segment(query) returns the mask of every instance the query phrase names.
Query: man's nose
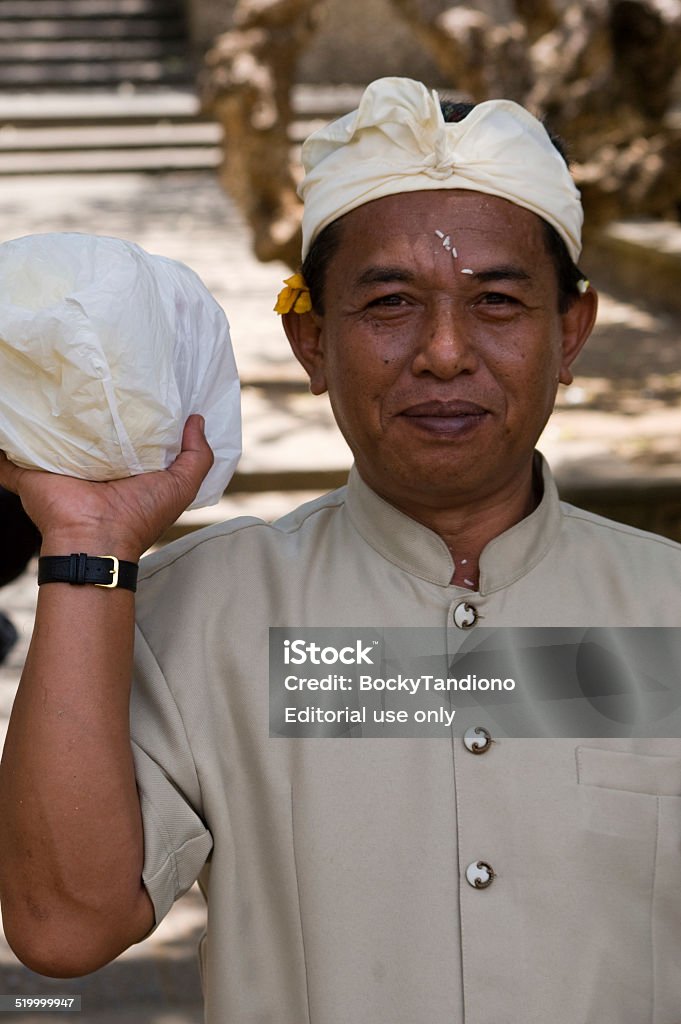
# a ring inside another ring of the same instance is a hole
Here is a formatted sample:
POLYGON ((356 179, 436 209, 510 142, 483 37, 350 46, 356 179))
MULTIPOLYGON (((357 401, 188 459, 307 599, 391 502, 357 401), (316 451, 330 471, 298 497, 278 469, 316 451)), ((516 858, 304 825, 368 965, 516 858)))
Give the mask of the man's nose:
POLYGON ((424 325, 418 349, 415 354, 411 371, 416 375, 430 374, 441 379, 449 379, 464 373, 474 373, 478 366, 479 358, 470 329, 466 324, 465 312, 455 309, 451 303, 441 303, 432 309, 424 325))

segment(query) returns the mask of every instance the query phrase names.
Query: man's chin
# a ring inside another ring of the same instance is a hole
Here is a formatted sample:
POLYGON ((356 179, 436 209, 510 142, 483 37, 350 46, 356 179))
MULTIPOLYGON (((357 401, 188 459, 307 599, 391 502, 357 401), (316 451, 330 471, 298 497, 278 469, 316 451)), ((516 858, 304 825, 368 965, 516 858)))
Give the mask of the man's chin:
POLYGON ((480 459, 458 459, 453 453, 447 458, 424 458, 414 463, 404 462, 391 466, 389 462, 384 463, 381 472, 377 473, 372 467, 363 472, 362 466, 358 464, 360 475, 370 487, 387 500, 398 507, 418 505, 424 508, 449 508, 479 500, 490 489, 490 474, 480 473, 480 459))

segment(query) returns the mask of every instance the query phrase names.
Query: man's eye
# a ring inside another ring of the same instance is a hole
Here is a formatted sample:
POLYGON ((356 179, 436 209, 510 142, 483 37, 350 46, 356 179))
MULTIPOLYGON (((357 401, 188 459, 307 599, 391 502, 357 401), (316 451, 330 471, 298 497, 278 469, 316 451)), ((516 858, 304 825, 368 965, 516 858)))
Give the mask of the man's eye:
POLYGON ((517 300, 513 297, 504 293, 486 293, 483 297, 481 301, 488 305, 517 304, 517 300))
POLYGON ((403 304, 405 301, 401 295, 397 294, 389 294, 387 295, 381 296, 368 303, 370 307, 382 306, 393 307, 397 307, 403 304))

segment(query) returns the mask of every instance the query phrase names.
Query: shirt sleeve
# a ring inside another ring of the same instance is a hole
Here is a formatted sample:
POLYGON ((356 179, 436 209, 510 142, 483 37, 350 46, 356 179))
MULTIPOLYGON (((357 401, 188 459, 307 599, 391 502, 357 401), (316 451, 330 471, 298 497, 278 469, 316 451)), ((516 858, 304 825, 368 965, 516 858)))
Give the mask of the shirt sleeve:
POLYGON ((210 855, 213 843, 212 837, 203 819, 200 784, 194 759, 179 709, 151 649, 138 627, 135 639, 135 670, 130 713, 132 746, 143 821, 145 850, 143 880, 154 906, 156 925, 160 922, 175 901, 190 888, 210 855))

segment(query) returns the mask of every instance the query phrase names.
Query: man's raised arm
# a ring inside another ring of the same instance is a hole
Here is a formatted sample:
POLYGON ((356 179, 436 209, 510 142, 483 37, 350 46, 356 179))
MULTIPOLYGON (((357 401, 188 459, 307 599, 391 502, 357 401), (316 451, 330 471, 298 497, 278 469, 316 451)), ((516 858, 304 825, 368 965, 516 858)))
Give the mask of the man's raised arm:
MULTIPOLYGON (((130 744, 129 711, 134 629, 134 593, 127 589, 45 582, 40 589, 33 638, 12 713, 0 769, 0 900, 6 937, 19 958, 39 973, 62 977, 77 976, 96 970, 144 936, 154 924, 153 906, 142 884, 143 833, 130 744)), ((17 468, 0 455, 0 484, 20 494, 25 508, 43 535, 42 555, 111 555, 134 563, 192 501, 213 460, 198 417, 190 417, 183 435, 182 452, 168 470, 107 483, 93 483, 17 468)))

